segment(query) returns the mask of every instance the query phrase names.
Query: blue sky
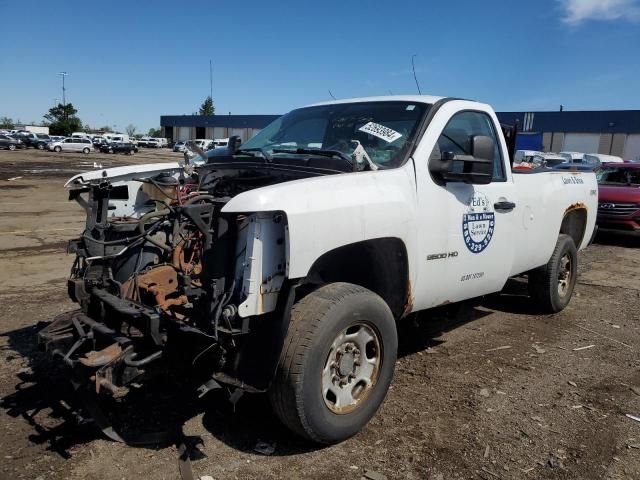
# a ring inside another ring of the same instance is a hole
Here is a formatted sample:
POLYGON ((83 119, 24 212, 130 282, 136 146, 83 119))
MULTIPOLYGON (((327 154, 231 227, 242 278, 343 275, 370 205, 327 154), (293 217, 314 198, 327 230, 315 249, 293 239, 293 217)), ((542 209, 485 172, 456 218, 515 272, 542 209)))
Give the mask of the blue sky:
POLYGON ((209 93, 209 58, 214 63, 214 98, 217 114, 281 114, 294 107, 329 99, 328 88, 337 98, 417 92, 410 66, 413 53, 422 93, 472 98, 492 103, 497 110, 533 110, 556 109, 561 102, 568 109, 640 109, 640 0, 546 0, 507 2, 501 0, 429 2, 425 1, 285 1, 119 2, 0 0, 3 23, 0 32, 0 116, 38 122, 56 99, 61 100, 60 71, 67 71, 67 98, 77 107, 82 120, 92 126, 115 125, 121 130, 131 122, 142 132, 159 125, 160 114, 192 114, 209 93))

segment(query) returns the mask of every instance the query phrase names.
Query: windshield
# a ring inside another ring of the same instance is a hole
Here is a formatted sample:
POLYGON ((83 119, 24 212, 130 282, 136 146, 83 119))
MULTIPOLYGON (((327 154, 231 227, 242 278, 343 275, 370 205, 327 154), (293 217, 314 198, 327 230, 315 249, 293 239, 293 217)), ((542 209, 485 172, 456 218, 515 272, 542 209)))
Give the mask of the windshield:
POLYGON ((640 185, 640 168, 603 168, 597 172, 597 179, 599 184, 612 185, 640 185))
POLYGON ((317 150, 332 151, 351 156, 360 143, 373 163, 385 167, 397 167, 402 163, 415 136, 420 122, 429 106, 425 104, 397 101, 334 104, 297 109, 277 119, 241 146, 241 150, 265 152, 270 156, 297 157, 313 155, 309 150, 317 150), (305 152, 295 151, 299 149, 305 152))

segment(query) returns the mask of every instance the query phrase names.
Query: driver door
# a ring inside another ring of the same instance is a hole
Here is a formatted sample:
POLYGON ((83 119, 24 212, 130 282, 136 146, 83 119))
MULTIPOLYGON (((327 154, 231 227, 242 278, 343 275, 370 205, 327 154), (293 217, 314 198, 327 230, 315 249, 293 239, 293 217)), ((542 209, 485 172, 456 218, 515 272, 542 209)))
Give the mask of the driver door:
POLYGON ((515 191, 503 152, 507 150, 492 117, 488 112, 457 109, 446 122, 437 139, 430 157, 440 161, 443 152, 456 155, 471 155, 471 144, 475 136, 486 136, 494 141, 493 173, 491 182, 487 184, 473 184, 462 181, 433 181, 425 182, 420 208, 426 218, 434 216, 433 209, 437 208, 437 221, 431 224, 441 230, 427 243, 422 257, 426 260, 421 275, 432 299, 431 306, 458 301, 500 291, 510 275, 515 250, 512 233, 517 226, 515 191), (439 246, 434 246, 436 238, 439 246))

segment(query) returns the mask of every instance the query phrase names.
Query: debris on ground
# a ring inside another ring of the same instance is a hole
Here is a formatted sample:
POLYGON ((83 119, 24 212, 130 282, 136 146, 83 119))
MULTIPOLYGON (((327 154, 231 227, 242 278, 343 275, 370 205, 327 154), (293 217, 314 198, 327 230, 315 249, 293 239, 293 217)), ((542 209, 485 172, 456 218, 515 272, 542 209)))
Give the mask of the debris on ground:
POLYGON ((536 344, 532 345, 532 346, 538 354, 542 354, 546 353, 546 350, 542 348, 536 344))
POLYGON ((483 467, 482 466, 481 470, 486 473, 496 478, 500 478, 501 477, 497 474, 488 470, 487 468, 483 467))
POLYGON ((260 440, 259 439, 254 448, 254 451, 263 455, 271 455, 275 452, 276 444, 274 443, 265 442, 260 440))
POLYGON ((573 351, 579 351, 589 349, 595 347, 595 345, 594 344, 590 345, 581 347, 574 348, 573 351))
POLYGON ((633 386, 631 386, 630 389, 633 393, 639 396, 640 396, 640 388, 633 386))
POLYGON ((637 422, 640 422, 640 417, 634 415, 628 414, 625 415, 625 416, 637 422))
POLYGON ((508 345, 504 345, 506 346, 501 346, 485 350, 485 352, 489 352, 501 350, 511 349, 512 347, 508 345))
POLYGON ((488 397, 490 396, 490 392, 489 389, 485 388, 483 388, 479 391, 479 395, 483 397, 488 397))
POLYGON ((365 471, 362 478, 364 479, 371 480, 387 480, 386 476, 376 471, 372 470, 365 470, 365 471))
POLYGON ((8 181, 13 181, 23 178, 22 176, 15 176, 17 177, 8 178, 8 181))
POLYGON ((576 383, 572 381, 568 381, 567 383, 571 386, 573 387, 577 387, 577 384, 576 383))

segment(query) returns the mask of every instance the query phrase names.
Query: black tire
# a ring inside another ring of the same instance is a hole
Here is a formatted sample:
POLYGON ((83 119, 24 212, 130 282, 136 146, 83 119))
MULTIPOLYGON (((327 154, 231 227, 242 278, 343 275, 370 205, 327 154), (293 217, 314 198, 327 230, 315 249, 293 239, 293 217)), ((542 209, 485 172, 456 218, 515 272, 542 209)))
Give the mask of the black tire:
POLYGON ((529 272, 528 279, 529 292, 535 305, 546 313, 556 313, 562 310, 569 304, 577 279, 577 269, 578 265, 577 250, 573 240, 569 235, 560 234, 552 255, 547 264, 529 272), (568 259, 569 264, 565 265, 568 259))
POLYGON ((12 151, 16 150, 16 146, 12 144, 9 144, 8 147, 9 150, 12 151))
POLYGON ((37 149, 40 150, 44 150, 44 145, 42 144, 37 144, 37 149))
POLYGON ((82 151, 84 154, 88 154, 90 153, 90 149, 85 147, 82 151))
POLYGON ((393 376, 397 352, 397 332, 394 318, 388 306, 381 297, 362 287, 347 283, 333 283, 324 286, 306 296, 293 306, 288 334, 285 340, 277 372, 269 394, 274 411, 281 421, 292 431, 302 437, 323 444, 337 443, 358 433, 375 414, 385 397, 393 376), (374 338, 365 342, 364 357, 361 349, 349 350, 349 341, 335 348, 336 342, 343 342, 345 333, 353 336, 354 329, 376 334, 374 338), (332 379, 331 388, 346 392, 355 403, 338 412, 338 397, 328 391, 323 394, 324 372, 328 372, 332 379), (355 377, 367 367, 373 371, 371 384, 357 378, 352 380, 349 375, 342 372, 343 364, 333 361, 339 353, 338 359, 346 359, 345 363, 355 377), (344 389, 338 375, 348 379, 344 389), (331 394, 336 401, 332 405, 331 394))
POLYGON ((58 153, 61 152, 61 148, 60 146, 56 146, 55 148, 54 146, 54 151, 58 153))
POLYGON ((130 155, 134 155, 135 151, 134 149, 131 149, 129 152, 130 155))

